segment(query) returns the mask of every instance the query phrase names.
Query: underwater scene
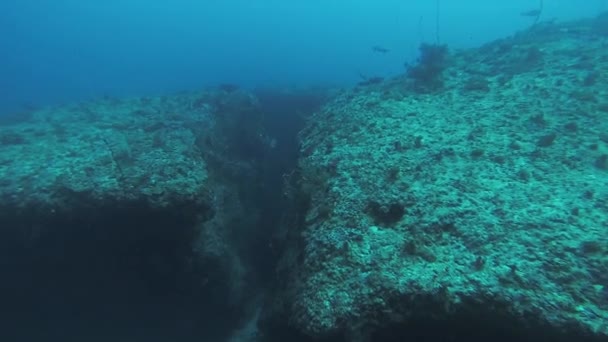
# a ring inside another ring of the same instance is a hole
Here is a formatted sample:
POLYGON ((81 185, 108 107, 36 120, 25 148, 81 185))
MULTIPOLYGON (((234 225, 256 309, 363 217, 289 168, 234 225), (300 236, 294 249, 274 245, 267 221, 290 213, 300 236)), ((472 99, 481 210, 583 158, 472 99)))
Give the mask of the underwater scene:
POLYGON ((608 342, 608 0, 452 0, 216 1, 172 0, 81 1, 22 0, 1 2, 0 8, 0 342, 311 342, 486 341, 608 342))

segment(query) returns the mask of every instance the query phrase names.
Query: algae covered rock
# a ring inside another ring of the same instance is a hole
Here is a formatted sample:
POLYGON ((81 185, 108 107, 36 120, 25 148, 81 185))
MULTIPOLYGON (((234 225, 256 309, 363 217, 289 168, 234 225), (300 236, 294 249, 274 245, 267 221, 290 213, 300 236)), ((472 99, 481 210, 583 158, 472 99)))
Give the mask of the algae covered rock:
POLYGON ((3 215, 25 215, 32 218, 31 212, 53 216, 63 215, 65 211, 79 212, 84 210, 115 205, 119 203, 130 203, 162 209, 176 205, 185 205, 201 211, 208 205, 205 190, 208 174, 206 162, 194 143, 196 138, 189 126, 204 125, 208 112, 186 112, 175 103, 171 106, 152 99, 107 100, 56 108, 47 108, 35 113, 32 119, 19 124, 0 127, 2 146, 0 166, 2 200, 0 204, 3 215))
POLYGON ((65 334, 90 338, 91 330, 100 331, 99 339, 109 336, 138 340, 142 330, 162 340, 191 339, 194 335, 211 337, 225 333, 241 316, 243 303, 250 299, 244 295, 249 264, 235 247, 233 236, 248 237, 255 225, 256 208, 244 204, 246 194, 255 189, 243 185, 253 184, 253 162, 238 150, 246 143, 264 149, 263 135, 250 133, 259 128, 253 125, 242 137, 231 122, 246 114, 251 123, 256 121, 255 104, 251 95, 237 91, 207 90, 169 96, 122 99, 107 98, 76 104, 40 109, 19 120, 13 119, 0 124, 0 249, 3 259, 0 270, 4 276, 0 289, 0 299, 5 314, 28 326, 3 327, 2 335, 6 340, 64 338, 65 334))
POLYGON ((591 93, 608 96, 608 55, 602 41, 582 32, 557 29, 544 36, 534 30, 478 49, 455 53, 444 75, 442 91, 431 94, 407 93, 401 98, 388 98, 374 91, 343 94, 314 115, 301 134, 300 178, 292 183, 301 193, 286 235, 294 249, 285 254, 280 272, 288 279, 280 303, 270 307, 265 324, 276 329, 282 323, 315 338, 358 340, 401 340, 444 336, 509 340, 608 340, 608 174, 599 159, 607 153, 608 145, 598 137, 608 130, 608 122, 595 101, 572 97, 573 93, 586 86, 591 93), (484 76, 484 92, 463 91, 471 78, 484 76), (591 68, 599 73, 593 84, 583 81, 591 68), (519 60, 527 64, 523 68, 515 67, 519 60), (564 69, 564 62, 578 67, 564 69))

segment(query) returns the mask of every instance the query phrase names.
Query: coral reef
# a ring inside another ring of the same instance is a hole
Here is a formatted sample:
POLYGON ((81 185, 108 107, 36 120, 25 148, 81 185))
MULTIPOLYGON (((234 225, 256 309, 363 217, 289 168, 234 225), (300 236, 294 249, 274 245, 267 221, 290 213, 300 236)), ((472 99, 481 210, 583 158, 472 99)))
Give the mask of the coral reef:
MULTIPOLYGON (((259 160, 251 156, 271 149, 258 122, 261 114, 252 95, 227 86, 220 88, 170 96, 121 99, 107 98, 72 105, 35 110, 27 120, 11 120, 0 125, 0 247, 6 261, 0 267, 5 277, 0 288, 3 311, 24 313, 15 320, 36 327, 31 339, 44 340, 63 332, 71 336, 90 336, 87 327, 98 327, 109 340, 117 334, 137 340, 155 334, 167 340, 189 340, 198 335, 219 339, 239 317, 245 302, 252 299, 245 294, 255 277, 250 274, 251 266, 238 243, 257 234, 258 207, 252 205, 252 194, 258 194, 259 160), (68 316, 69 309, 81 313, 66 330, 60 317, 68 316), (243 129, 237 123, 249 120, 243 129), (106 311, 109 317, 96 317, 106 311)), ((3 338, 17 334, 23 339, 23 328, 16 325, 2 331, 3 338)), ((65 335, 57 335, 57 340, 64 340, 65 335)))
POLYGON ((448 53, 447 45, 426 44, 424 43, 419 46, 420 54, 417 64, 410 66, 407 70, 408 77, 414 80, 414 87, 417 91, 424 92, 431 92, 439 90, 443 85, 443 72, 447 66, 446 61, 448 53))
POLYGON ((608 52, 604 38, 597 37, 597 20, 557 24, 539 24, 526 31, 482 47, 453 53, 446 64, 446 47, 422 45, 420 63, 410 68, 404 78, 382 83, 381 90, 362 88, 344 92, 311 118, 301 134, 302 153, 292 198, 300 198, 293 207, 283 236, 289 245, 278 271, 283 278, 281 295, 269 303, 261 323, 262 331, 299 331, 312 339, 361 341, 440 340, 442 335, 457 340, 486 340, 605 341, 608 337, 608 225, 608 180, 605 105, 602 99, 608 97, 608 52))

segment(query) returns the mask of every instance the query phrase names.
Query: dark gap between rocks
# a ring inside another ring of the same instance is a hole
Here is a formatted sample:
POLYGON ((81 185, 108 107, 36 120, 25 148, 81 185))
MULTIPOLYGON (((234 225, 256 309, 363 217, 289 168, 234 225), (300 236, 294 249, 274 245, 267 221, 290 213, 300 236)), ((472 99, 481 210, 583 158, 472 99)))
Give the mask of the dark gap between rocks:
POLYGON ((220 260, 226 256, 198 255, 195 248, 201 216, 206 221, 214 216, 213 208, 176 205, 158 210, 142 203, 108 203, 101 207, 73 200, 65 212, 50 213, 32 208, 17 213, 4 211, 0 216, 2 229, 0 233, 0 271, 4 278, 0 283, 0 334, 2 341, 72 341, 76 340, 105 341, 116 339, 138 341, 223 341, 256 309, 256 299, 274 279, 274 269, 281 246, 273 245, 273 235, 286 205, 282 195, 283 175, 296 167, 299 148, 296 136, 303 124, 304 117, 322 104, 325 98, 324 93, 285 93, 272 90, 258 90, 259 110, 264 112, 264 129, 266 134, 276 140, 272 148, 252 156, 254 165, 260 165, 255 182, 248 178, 239 187, 238 193, 246 211, 257 212, 257 223, 243 223, 244 230, 227 242, 234 244, 228 248, 242 261, 248 275, 242 299, 230 300, 233 295, 230 261, 220 260))

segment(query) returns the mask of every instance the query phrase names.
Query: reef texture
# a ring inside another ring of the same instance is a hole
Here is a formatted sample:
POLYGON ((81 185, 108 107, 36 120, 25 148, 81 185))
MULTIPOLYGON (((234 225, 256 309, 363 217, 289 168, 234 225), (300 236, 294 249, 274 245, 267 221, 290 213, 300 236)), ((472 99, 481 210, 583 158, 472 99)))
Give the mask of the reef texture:
POLYGON ((192 111, 184 112, 181 101, 175 101, 173 106, 163 104, 157 99, 144 99, 122 100, 105 99, 95 102, 77 105, 44 109, 33 113, 28 121, 0 127, 0 176, 1 212, 13 215, 20 214, 30 216, 32 212, 50 215, 62 215, 69 211, 135 202, 152 207, 164 207, 187 203, 197 206, 206 203, 205 188, 207 178, 207 166, 203 157, 194 144, 196 138, 189 127, 193 125, 208 125, 209 110, 202 110, 191 116, 192 111))
MULTIPOLYGON (((0 287, 0 295, 6 312, 18 321, 36 326, 41 335, 62 330, 61 318, 53 324, 63 308, 71 308, 80 315, 68 330, 88 336, 87 327, 95 322, 112 326, 129 326, 131 333, 138 334, 137 326, 147 326, 140 331, 169 333, 164 329, 187 312, 195 312, 190 328, 176 332, 170 339, 200 330, 207 332, 225 329, 227 325, 238 317, 238 307, 248 298, 243 295, 248 262, 243 260, 233 240, 248 238, 256 224, 257 209, 249 205, 257 167, 250 156, 270 148, 259 125, 261 114, 254 96, 231 87, 169 96, 123 99, 107 98, 83 103, 36 110, 28 114, 4 117, 0 123, 0 251, 4 261, 0 269, 6 276, 0 287), (99 321, 94 317, 108 307, 113 316, 99 321), (161 313, 145 308, 152 303, 164 308, 161 313)), ((19 327, 12 327, 2 335, 19 334, 19 327)), ((100 328, 109 335, 115 330, 100 328)))
MULTIPOLYGON (((585 22, 540 24, 525 32, 475 49, 447 54, 439 69, 414 67, 414 71, 434 69, 431 76, 417 71, 395 79, 345 92, 313 116, 301 134, 302 154, 299 173, 286 191, 304 212, 290 215, 288 238, 296 249, 285 252, 281 270, 286 278, 284 295, 273 304, 291 326, 311 337, 343 336, 363 340, 380 336, 388 329, 415 329, 413 322, 444 322, 433 329, 442 329, 450 320, 466 328, 486 326, 513 337, 529 335, 532 330, 549 336, 608 338, 608 38, 598 23, 585 22)), ((442 46, 436 52, 447 53, 442 46)))
POLYGON ((186 210, 183 214, 201 215, 210 208, 219 195, 214 192, 216 183, 209 181, 209 162, 213 163, 210 172, 223 173, 229 159, 238 159, 238 139, 247 139, 236 135, 247 131, 232 132, 234 122, 244 115, 255 121, 255 115, 247 115, 255 108, 255 100, 249 95, 239 92, 206 91, 198 93, 165 97, 122 99, 107 98, 86 103, 42 109, 8 122, 0 123, 0 211, 5 217, 30 219, 38 214, 40 219, 102 207, 134 204, 152 209, 173 209, 186 210))

